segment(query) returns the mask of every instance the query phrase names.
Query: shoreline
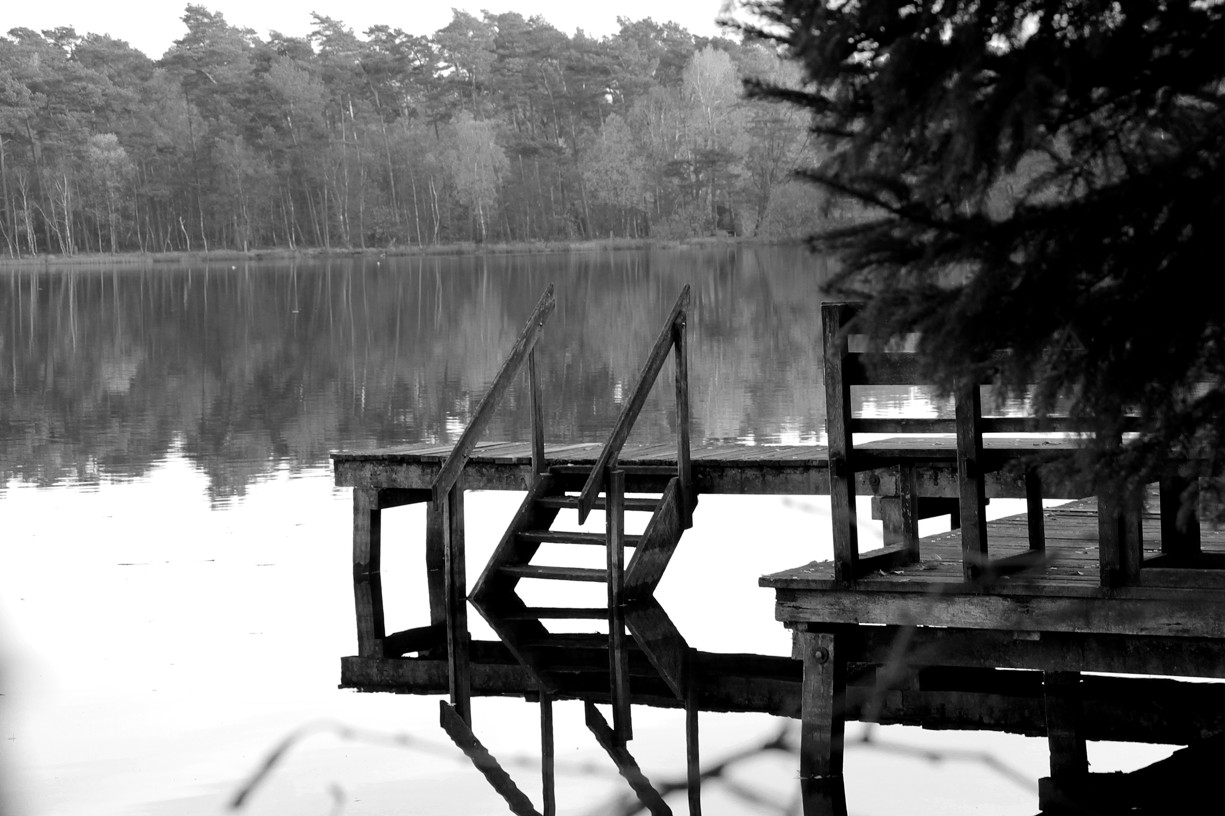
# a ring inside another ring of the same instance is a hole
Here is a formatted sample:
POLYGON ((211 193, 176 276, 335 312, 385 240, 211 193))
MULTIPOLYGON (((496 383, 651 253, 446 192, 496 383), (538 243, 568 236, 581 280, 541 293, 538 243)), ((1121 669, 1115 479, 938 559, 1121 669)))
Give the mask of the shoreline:
POLYGON ((48 254, 18 257, 0 256, 0 270, 81 265, 126 265, 130 266, 242 260, 247 261, 267 261, 336 258, 494 255, 700 248, 723 246, 755 246, 800 243, 802 239, 784 240, 726 236, 711 236, 682 239, 634 239, 622 238, 563 241, 492 243, 460 242, 427 246, 395 246, 375 248, 270 248, 245 251, 231 249, 158 252, 79 253, 72 255, 48 254))

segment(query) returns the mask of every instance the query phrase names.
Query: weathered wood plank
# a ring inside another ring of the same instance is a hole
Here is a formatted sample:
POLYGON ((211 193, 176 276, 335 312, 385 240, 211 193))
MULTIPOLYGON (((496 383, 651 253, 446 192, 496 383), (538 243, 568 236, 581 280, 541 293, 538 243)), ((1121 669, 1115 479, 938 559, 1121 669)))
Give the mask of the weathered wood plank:
POLYGON ((639 800, 653 816, 671 816, 671 809, 641 770, 636 761, 593 704, 587 702, 584 707, 586 724, 595 736, 597 741, 617 766, 618 772, 624 777, 639 800))
POLYGON ((952 593, 935 594, 919 591, 865 592, 861 581, 854 592, 838 591, 835 585, 818 592, 777 588, 776 619, 789 623, 855 623, 905 625, 918 624, 976 629, 999 629, 1036 632, 1065 632, 1186 637, 1225 637, 1225 603, 1206 604, 1202 598, 1151 598, 1133 602, 1117 597, 1086 597, 952 593))
POLYGON ((509 565, 498 568, 501 574, 521 578, 549 580, 576 581, 600 583, 606 581, 607 573, 605 569, 569 567, 561 567, 527 564, 525 565, 509 565))
POLYGON ((465 754, 488 781, 493 788, 506 802, 512 812, 519 816, 540 816, 529 799, 517 786, 496 760, 472 733, 467 719, 445 701, 440 701, 440 724, 451 739, 465 754))

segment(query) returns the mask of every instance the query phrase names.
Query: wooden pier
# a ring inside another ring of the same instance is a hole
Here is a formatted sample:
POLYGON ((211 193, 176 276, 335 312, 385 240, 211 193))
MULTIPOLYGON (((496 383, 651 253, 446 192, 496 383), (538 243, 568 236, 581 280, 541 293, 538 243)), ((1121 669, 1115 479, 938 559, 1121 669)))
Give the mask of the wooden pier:
POLYGON ((1175 677, 1225 679, 1225 535, 1174 522, 1176 497, 1194 486, 1194 475, 1175 474, 1150 488, 1152 502, 1128 504, 1055 466, 1081 445, 1066 429, 1017 418, 983 418, 975 393, 958 402, 957 420, 871 420, 849 416, 849 388, 878 381, 914 382, 905 360, 867 361, 846 349, 841 312, 824 315, 830 446, 766 446, 690 443, 684 336, 687 290, 669 316, 616 428, 604 444, 546 445, 537 409, 531 442, 477 441, 507 382, 526 369, 536 407, 541 404, 531 351, 553 302, 549 289, 465 434, 455 443, 333 454, 337 485, 354 489, 353 542, 358 654, 342 659, 341 686, 367 691, 446 695, 440 723, 517 813, 555 813, 552 774, 552 704, 558 700, 584 700, 588 727, 649 813, 671 812, 630 754, 633 705, 677 707, 686 710, 690 813, 700 813, 699 713, 706 711, 750 711, 795 718, 802 722, 799 767, 806 815, 846 813, 841 771, 844 723, 853 720, 1046 736, 1051 748, 1051 777, 1042 782, 1039 805, 1046 812, 1111 812, 1131 803, 1172 806, 1211 778, 1194 770, 1221 758, 1225 718, 1225 684, 1186 682, 1175 677), (730 655, 693 650, 653 594, 688 526, 702 524, 701 506, 722 494, 831 495, 835 557, 761 578, 776 595, 776 618, 794 632, 792 656, 730 655), (430 625, 386 633, 382 615, 381 510, 417 502, 426 503, 426 561, 418 590, 428 605, 430 625), (543 777, 539 811, 480 744, 470 705, 471 695, 517 695, 540 705, 543 777), (465 579, 464 492, 478 490, 522 490, 526 497, 470 594, 465 579), (677 445, 626 446, 629 429, 667 354, 677 354, 677 445), (1115 740, 1192 746, 1161 763, 1133 774, 1089 774, 1085 742, 1115 740), (600 582, 608 602, 588 607, 531 607, 516 591, 522 581, 600 582), (532 560, 543 544, 605 550, 606 569, 541 565, 532 560), (886 546, 874 552, 858 552, 855 495, 871 496, 886 546), (991 497, 1026 498, 1028 514, 986 523, 982 508, 991 497), (485 617, 499 640, 472 642, 466 622, 469 606, 485 617), (605 514, 605 533, 575 532, 558 519, 582 520, 595 509, 605 514), (949 515, 956 529, 919 540, 918 520, 949 515), (647 518, 642 535, 625 534, 627 512, 647 518), (859 432, 904 433, 908 436, 856 444, 859 432), (589 634, 562 631, 556 622, 590 621, 589 634), (1073 498, 1075 502, 1044 508, 1042 499, 1073 498), (594 706, 608 705, 611 723, 594 706))

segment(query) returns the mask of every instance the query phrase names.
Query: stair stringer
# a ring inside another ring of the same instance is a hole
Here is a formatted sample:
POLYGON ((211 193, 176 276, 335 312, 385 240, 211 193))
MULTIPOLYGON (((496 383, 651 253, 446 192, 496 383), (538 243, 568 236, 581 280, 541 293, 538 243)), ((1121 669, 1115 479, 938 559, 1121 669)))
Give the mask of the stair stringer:
POLYGON ((550 693, 561 691, 562 681, 552 673, 544 669, 540 653, 527 644, 545 641, 550 634, 540 620, 513 616, 523 614, 527 605, 512 591, 504 594, 500 593, 495 597, 472 601, 474 606, 514 657, 533 677, 541 688, 550 693))
POLYGON ((674 477, 667 483, 657 507, 644 532, 626 569, 623 593, 627 601, 649 598, 657 587, 685 529, 681 516, 680 480, 674 477))
POLYGON ((521 531, 550 528, 560 510, 542 506, 537 502, 540 498, 559 494, 561 489, 553 475, 540 475, 528 492, 477 581, 470 595, 471 601, 479 606, 486 603, 496 595, 512 594, 519 578, 511 575, 500 574, 499 570, 502 566, 528 564, 540 545, 521 541, 517 537, 521 531))
POLYGON ((685 700, 688 683, 689 648, 684 638, 658 602, 653 598, 628 603, 624 608, 624 620, 634 640, 676 697, 685 700))

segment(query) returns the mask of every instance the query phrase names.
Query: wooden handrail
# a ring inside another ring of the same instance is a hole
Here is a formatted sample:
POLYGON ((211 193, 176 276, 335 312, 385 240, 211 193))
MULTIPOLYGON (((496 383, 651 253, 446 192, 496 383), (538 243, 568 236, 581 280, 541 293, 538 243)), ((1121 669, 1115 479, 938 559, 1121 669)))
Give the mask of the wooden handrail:
MULTIPOLYGON (((637 382, 585 484, 580 495, 578 508, 579 522, 584 523, 600 492, 607 468, 615 464, 652 387, 673 347, 681 345, 678 340, 683 334, 686 313, 690 298, 690 286, 686 285, 681 292, 662 329, 639 375, 637 382)), ((686 443, 688 438, 686 428, 677 430, 683 433, 682 438, 686 443)), ((688 450, 684 450, 683 455, 687 459, 688 450)))
MULTIPOLYGON (((514 345, 477 408, 475 414, 441 468, 431 487, 433 499, 438 502, 453 486, 466 463, 476 443, 488 424, 495 410, 514 379, 528 361, 546 320, 555 308, 554 285, 550 283, 537 304, 514 345)), ((533 438, 533 449, 542 448, 542 441, 533 438)), ((540 429, 534 420, 533 425, 533 437, 540 433, 540 429)))

